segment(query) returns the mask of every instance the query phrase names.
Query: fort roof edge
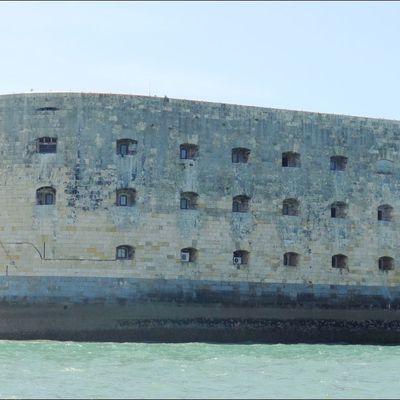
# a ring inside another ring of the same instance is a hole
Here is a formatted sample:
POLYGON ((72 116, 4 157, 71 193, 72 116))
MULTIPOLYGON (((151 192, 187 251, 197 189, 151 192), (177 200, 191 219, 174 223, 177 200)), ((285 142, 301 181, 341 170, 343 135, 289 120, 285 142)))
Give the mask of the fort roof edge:
POLYGON ((240 107, 238 108, 257 111, 286 112, 297 114, 317 115, 323 117, 336 117, 350 118, 360 120, 372 120, 386 122, 400 123, 400 119, 373 117, 347 114, 300 110, 296 110, 285 108, 263 107, 261 106, 245 105, 233 103, 220 102, 186 99, 175 98, 166 96, 156 96, 136 94, 101 92, 78 92, 58 91, 56 92, 25 92, 0 94, 0 98, 11 97, 26 97, 59 96, 64 95, 75 97, 112 97, 141 98, 151 100, 163 101, 167 97, 169 101, 180 103, 197 104, 201 105, 202 104, 219 107, 223 106, 231 108, 240 107))

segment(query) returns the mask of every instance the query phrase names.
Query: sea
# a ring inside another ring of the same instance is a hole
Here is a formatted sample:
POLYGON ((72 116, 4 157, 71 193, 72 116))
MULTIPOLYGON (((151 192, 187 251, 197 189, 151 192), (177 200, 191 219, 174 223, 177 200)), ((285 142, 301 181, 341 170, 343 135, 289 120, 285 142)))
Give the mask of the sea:
POLYGON ((116 399, 133 398, 156 399, 207 398, 212 399, 303 398, 312 399, 375 398, 388 399, 400 397, 400 346, 277 344, 223 344, 189 343, 176 344, 150 343, 107 343, 39 341, 0 341, 0 398, 77 399, 116 399))

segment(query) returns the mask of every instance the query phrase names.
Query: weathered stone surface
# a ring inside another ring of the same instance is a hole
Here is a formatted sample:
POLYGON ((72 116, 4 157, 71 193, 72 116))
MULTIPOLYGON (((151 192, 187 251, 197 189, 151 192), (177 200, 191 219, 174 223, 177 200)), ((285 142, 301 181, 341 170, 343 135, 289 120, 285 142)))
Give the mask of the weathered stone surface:
POLYGON ((400 137, 400 123, 396 121, 201 102, 140 96, 60 93, 0 95, 0 241, 0 269, 11 275, 77 275, 150 278, 154 277, 222 280, 277 282, 395 286, 399 284, 398 259, 400 190, 398 161, 400 137), (35 191, 44 185, 56 188, 56 205, 36 206, 35 191), (116 206, 116 189, 133 188, 137 190, 136 206, 125 208, 116 206), (40 154, 36 153, 36 139, 43 136, 58 137, 57 154, 40 154), (116 141, 124 137, 138 141, 136 154, 122 157, 116 154, 116 141), (199 194, 197 210, 179 210, 180 192, 195 192, 199 194), (248 213, 232 214, 232 197, 245 194, 251 198, 248 213), (197 160, 179 160, 179 147, 184 142, 200 146, 197 160), (115 261, 115 248, 123 243, 135 247, 135 258, 129 261, 115 261), (300 203, 300 216, 282 216, 282 201, 287 198, 296 198, 300 203), (281 154, 288 151, 300 152, 301 166, 297 168, 282 168, 281 154), (243 272, 232 265, 233 250, 250 251, 249 264, 243 272), (234 147, 249 148, 251 153, 247 164, 232 164, 231 152, 234 147), (347 206, 347 219, 330 218, 330 203, 343 200, 347 206), (180 248, 192 247, 198 250, 196 265, 180 263, 180 248), (330 156, 343 155, 348 158, 346 171, 330 171, 330 156), (393 221, 377 221, 377 206, 387 203, 393 207, 393 221), (330 267, 333 254, 345 254, 348 258, 348 269, 341 270, 330 267), (300 254, 299 265, 294 268, 283 267, 283 255, 286 251, 300 254), (383 272, 377 267, 380 256, 394 257, 395 270, 383 272), (377 166, 380 160, 392 161, 392 173, 388 174, 377 166))

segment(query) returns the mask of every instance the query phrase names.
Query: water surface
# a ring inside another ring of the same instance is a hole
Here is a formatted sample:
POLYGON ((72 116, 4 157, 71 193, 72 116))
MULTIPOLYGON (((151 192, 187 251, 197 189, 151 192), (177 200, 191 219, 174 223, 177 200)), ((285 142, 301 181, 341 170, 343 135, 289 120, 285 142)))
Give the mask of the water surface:
POLYGON ((96 343, 39 341, 0 341, 0 398, 321 398, 325 399, 344 398, 400 398, 400 346, 330 345, 261 345, 257 344, 239 345, 223 345, 198 343, 180 344, 96 343))

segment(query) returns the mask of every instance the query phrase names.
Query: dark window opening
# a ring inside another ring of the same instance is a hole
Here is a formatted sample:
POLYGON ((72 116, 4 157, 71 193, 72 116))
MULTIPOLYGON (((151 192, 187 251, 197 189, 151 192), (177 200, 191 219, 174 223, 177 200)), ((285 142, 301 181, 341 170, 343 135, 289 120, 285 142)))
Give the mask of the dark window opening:
POLYGON ((180 159, 187 159, 188 157, 188 152, 186 148, 181 148, 180 151, 180 159))
POLYGON ((193 160, 197 158, 198 156, 199 149, 198 145, 190 144, 181 144, 180 147, 180 159, 189 159, 193 160))
POLYGON ((196 262, 197 260, 197 250, 193 248, 185 248, 181 250, 181 261, 184 262, 196 262))
POLYGON ((36 109, 36 111, 56 111, 60 109, 56 107, 52 107, 48 106, 49 107, 41 107, 36 109))
POLYGON ((133 259, 134 253, 134 248, 131 246, 125 245, 121 245, 123 246, 118 246, 116 249, 116 259, 119 260, 129 260, 133 259))
POLYGON ((117 140, 117 145, 116 147, 117 155, 123 156, 132 155, 136 154, 137 148, 137 141, 132 139, 119 139, 121 140, 117 140))
POLYGON ((294 199, 287 199, 283 201, 282 215, 293 216, 298 216, 300 213, 299 204, 298 200, 294 199))
POLYGON ((385 271, 394 269, 394 259, 390 257, 381 257, 380 256, 378 266, 379 264, 379 269, 385 271))
POLYGON ((197 209, 197 205, 198 195, 197 193, 189 192, 183 192, 182 194, 181 192, 180 204, 180 208, 183 209, 197 209))
POLYGON ((241 265, 248 265, 249 261, 249 252, 244 250, 238 250, 233 252, 233 264, 238 268, 240 268, 241 265))
POLYGON ((387 205, 382 205, 378 207, 378 221, 391 221, 392 219, 392 212, 393 208, 391 206, 387 205))
POLYGON ((116 195, 116 205, 119 206, 127 207, 131 207, 135 205, 136 197, 136 191, 133 189, 118 189, 116 195))
POLYGON ((250 152, 250 150, 246 148, 233 148, 232 151, 232 163, 247 163, 249 158, 250 152))
POLYGON ((180 203, 180 208, 183 209, 188 209, 188 199, 186 198, 181 198, 180 203))
POLYGON ((45 205, 50 205, 54 204, 54 194, 52 193, 46 193, 45 196, 45 205))
POLYGON ((331 217, 334 218, 346 218, 347 216, 347 207, 345 203, 343 202, 336 202, 331 205, 331 217))
POLYGON ((289 252, 284 254, 283 261, 284 266, 298 266, 299 260, 299 254, 293 252, 289 252))
POLYGON ((299 153, 291 152, 284 152, 286 153, 282 153, 282 167, 300 167, 300 155, 299 153))
POLYGON ((232 207, 232 212, 239 212, 244 213, 249 211, 249 203, 250 199, 248 196, 242 195, 238 195, 240 196, 236 196, 233 198, 232 207))
POLYGON ((50 187, 43 187, 36 190, 36 201, 37 205, 54 205, 55 203, 56 196, 56 192, 54 188, 50 187))
POLYGON ((347 157, 339 156, 332 156, 330 159, 330 169, 332 170, 339 171, 343 171, 346 169, 347 163, 347 157))
POLYGON ((337 254, 337 255, 332 256, 332 267, 335 268, 347 268, 347 256, 341 254, 337 254))
POLYGON ((37 139, 37 152, 42 154, 47 153, 56 153, 57 151, 57 138, 53 137, 42 137, 37 139))
POLYGON ((118 204, 120 206, 127 206, 128 204, 128 196, 124 194, 121 194, 118 199, 119 199, 118 204))

